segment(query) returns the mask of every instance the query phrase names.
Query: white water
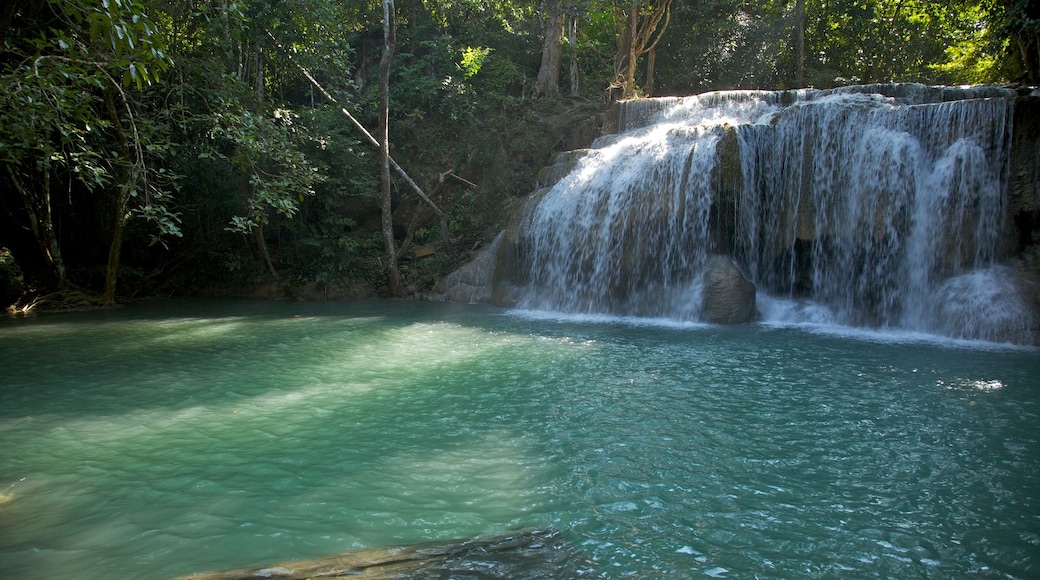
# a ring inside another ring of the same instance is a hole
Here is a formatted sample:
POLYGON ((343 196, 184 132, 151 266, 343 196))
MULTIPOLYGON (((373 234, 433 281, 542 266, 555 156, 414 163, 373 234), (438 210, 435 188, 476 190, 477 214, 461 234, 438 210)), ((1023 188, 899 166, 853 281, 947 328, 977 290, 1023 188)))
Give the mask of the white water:
POLYGON ((672 106, 658 114, 658 122, 646 128, 617 136, 608 144, 592 151, 531 210, 531 288, 522 305, 527 308, 589 314, 611 314, 696 320, 699 313, 700 270, 707 256, 713 188, 711 172, 716 163, 715 148, 726 125, 745 123, 775 108, 758 93, 740 92, 730 98, 677 100, 672 106), (705 106, 705 100, 717 106, 705 106))
MULTIPOLYGON (((736 92, 636 103, 622 109, 622 134, 605 138, 528 211, 525 248, 532 269, 521 307, 572 313, 700 320, 702 268, 709 253, 732 254, 761 296, 799 301, 809 323, 824 316, 834 324, 935 333, 960 338, 1010 340, 1031 326, 1026 307, 1017 296, 1007 269, 1001 267, 1013 101, 987 92, 921 89, 896 98, 850 90, 794 93, 736 92), (739 145, 739 191, 731 194, 722 188, 717 145, 731 127, 739 145), (930 92, 941 100, 956 96, 962 100, 928 103, 930 92)), ((765 318, 776 308, 759 308, 765 318)), ((799 309, 783 308, 786 317, 799 309)))

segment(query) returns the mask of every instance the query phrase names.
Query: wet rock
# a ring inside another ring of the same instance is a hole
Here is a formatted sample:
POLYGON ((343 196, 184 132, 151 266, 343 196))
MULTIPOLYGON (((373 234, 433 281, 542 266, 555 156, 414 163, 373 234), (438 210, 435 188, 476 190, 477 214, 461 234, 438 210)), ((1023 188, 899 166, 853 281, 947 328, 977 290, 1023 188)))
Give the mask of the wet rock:
POLYGON ((714 255, 709 257, 705 266, 702 314, 704 321, 715 324, 737 324, 751 321, 754 315, 756 291, 755 287, 743 274, 731 258, 719 255, 714 255))
POLYGON ((475 303, 487 303, 491 301, 494 289, 492 282, 498 259, 498 251, 501 244, 503 235, 499 234, 491 243, 478 253, 472 261, 440 280, 434 288, 434 293, 429 296, 430 299, 452 302, 475 303))
POLYGON ((208 572, 183 576, 175 580, 238 580, 265 579, 300 580, 314 578, 354 578, 359 577, 383 579, 474 578, 490 579, 499 578, 519 579, 572 578, 593 573, 590 564, 577 556, 559 536, 559 532, 551 528, 542 530, 527 530, 488 538, 437 542, 363 550, 303 561, 288 562, 217 572, 208 572))

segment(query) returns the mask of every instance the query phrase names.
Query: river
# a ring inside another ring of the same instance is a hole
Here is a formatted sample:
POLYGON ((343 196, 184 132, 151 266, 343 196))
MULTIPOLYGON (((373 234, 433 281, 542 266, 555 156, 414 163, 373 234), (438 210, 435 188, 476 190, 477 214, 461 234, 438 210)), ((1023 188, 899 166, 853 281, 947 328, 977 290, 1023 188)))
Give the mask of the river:
POLYGON ((140 303, 119 310, 0 319, 0 575, 12 578, 166 578, 196 572, 307 558, 378 546, 486 536, 523 528, 553 527, 594 578, 1035 577, 1040 571, 1040 358, 1036 349, 822 326, 753 324, 730 327, 606 317, 562 317, 481 306, 418 302, 294 303, 233 300, 140 303))

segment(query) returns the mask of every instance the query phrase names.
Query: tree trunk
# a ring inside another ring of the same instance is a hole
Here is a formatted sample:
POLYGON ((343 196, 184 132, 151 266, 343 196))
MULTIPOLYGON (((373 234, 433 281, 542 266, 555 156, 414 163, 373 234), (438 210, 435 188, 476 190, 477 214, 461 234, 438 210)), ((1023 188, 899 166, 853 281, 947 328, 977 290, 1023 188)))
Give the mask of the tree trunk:
POLYGON ((261 258, 265 264, 273 280, 280 281, 280 277, 275 267, 266 244, 264 228, 263 222, 261 220, 253 231, 257 241, 257 246, 261 254, 261 258))
POLYGON ((641 97, 636 81, 636 74, 639 57, 652 52, 667 28, 670 18, 670 8, 673 0, 631 0, 625 14, 614 12, 615 26, 618 31, 618 52, 615 58, 615 78, 611 85, 611 89, 621 89, 620 99, 632 99, 641 97), (647 6, 641 8, 641 2, 646 2, 647 6), (639 18, 642 10, 644 17, 639 18))
POLYGON ((795 8, 795 17, 794 40, 796 63, 796 71, 795 88, 804 88, 805 84, 804 76, 805 72, 805 0, 797 0, 795 8))
POLYGON ((263 102, 264 94, 264 76, 262 62, 262 48, 259 44, 259 40, 258 38, 255 53, 255 86, 256 98, 258 103, 263 102))
POLYGON ((380 99, 379 114, 379 140, 381 167, 381 222, 390 295, 397 296, 402 293, 400 275, 397 265, 395 244, 393 232, 392 199, 390 185, 390 163, 388 130, 389 116, 389 69, 396 41, 393 0, 382 0, 384 20, 384 50, 380 61, 379 90, 380 99))
POLYGON ((547 14, 543 35, 542 60, 534 88, 534 96, 544 96, 553 97, 559 95, 559 88, 558 83, 561 65, 562 40, 564 31, 564 21, 565 15, 561 0, 546 0, 547 14))
POLYGON ((38 195, 27 190, 14 172, 11 165, 7 165, 7 171, 15 188, 21 195, 33 235, 38 245, 39 250, 48 266, 50 273, 48 277, 54 277, 49 282, 54 282, 59 290, 65 289, 67 283, 65 267, 53 225, 50 196, 50 174, 48 168, 43 167, 42 193, 38 195))
POLYGON ((636 46, 638 30, 638 22, 639 6, 637 0, 632 0, 629 9, 625 33, 623 37, 625 44, 623 48, 625 52, 624 63, 622 71, 622 99, 638 98, 638 94, 635 79, 636 69, 638 56, 636 46))
POLYGON ((1024 33, 1020 33, 1017 38, 1026 79, 1028 83, 1033 84, 1040 83, 1040 51, 1040 38, 1032 39, 1027 38, 1024 33))
POLYGON ((644 89, 645 96, 649 97, 653 97, 654 75, 656 53, 655 49, 650 49, 647 54, 647 58, 646 79, 644 89))
POLYGON ((571 48, 570 59, 570 92, 571 96, 580 96, 580 82, 578 52, 578 23, 579 19, 577 15, 572 15, 569 24, 569 43, 571 48))
POLYGON ((107 260, 104 288, 102 295, 102 302, 104 306, 114 306, 118 272, 121 259, 121 248, 126 220, 125 196, 120 192, 117 196, 117 207, 114 214, 113 232, 107 260))
POLYGON ((115 132, 123 160, 123 164, 118 168, 113 213, 113 229, 106 267, 104 288, 102 294, 102 302, 104 306, 113 306, 115 302, 115 294, 121 255, 121 247, 126 219, 126 210, 131 182, 131 170, 124 164, 131 163, 132 158, 129 144, 123 126, 123 122, 118 113, 115 105, 114 88, 106 89, 104 97, 107 110, 115 132))
MULTIPOLYGON (((265 209, 253 208, 248 210, 251 219, 255 224, 250 229, 254 237, 259 258, 274 281, 281 281, 266 243, 264 227, 268 221, 265 209)), ((250 182, 250 174, 244 169, 239 171, 239 188, 242 196, 246 199, 252 198, 254 194, 253 186, 250 182)))

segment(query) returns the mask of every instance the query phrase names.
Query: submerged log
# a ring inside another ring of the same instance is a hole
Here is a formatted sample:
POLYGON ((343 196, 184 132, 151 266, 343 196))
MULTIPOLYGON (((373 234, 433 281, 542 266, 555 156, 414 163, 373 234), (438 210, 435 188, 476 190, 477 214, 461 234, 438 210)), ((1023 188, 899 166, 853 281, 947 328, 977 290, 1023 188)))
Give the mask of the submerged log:
POLYGON ((442 541, 402 546, 368 549, 302 561, 286 562, 219 572, 207 572, 182 576, 174 580, 246 580, 259 579, 302 580, 316 578, 335 578, 358 577, 388 579, 399 579, 441 577, 519 578, 575 577, 591 570, 585 561, 579 562, 558 538, 560 532, 550 528, 541 530, 527 530, 481 539, 442 541))

